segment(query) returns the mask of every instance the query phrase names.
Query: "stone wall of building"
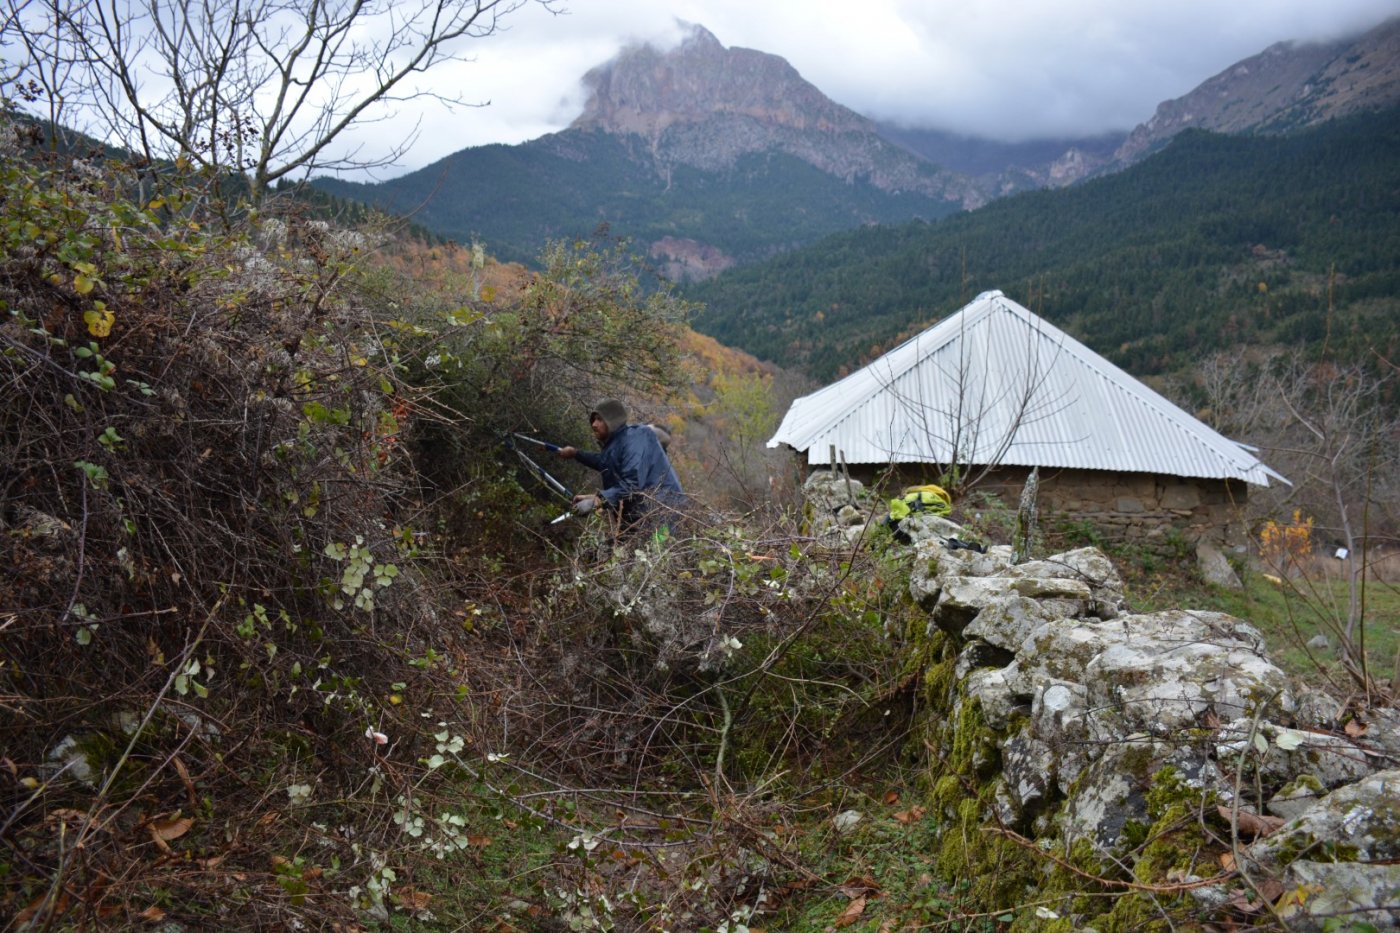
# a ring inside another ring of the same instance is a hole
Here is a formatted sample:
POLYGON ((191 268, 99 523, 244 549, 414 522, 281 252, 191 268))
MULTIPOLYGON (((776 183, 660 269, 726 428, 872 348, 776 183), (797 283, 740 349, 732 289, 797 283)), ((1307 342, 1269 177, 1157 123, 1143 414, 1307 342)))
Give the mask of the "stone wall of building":
MULTIPOLYGON (((1230 547, 1246 543, 1243 517, 1248 485, 1239 481, 1083 470, 1042 471, 1039 500, 1043 517, 1090 523, 1111 540, 1153 542, 1174 529, 1191 543, 1203 540, 1230 547)), ((998 492, 1010 505, 1016 503, 1028 471, 1006 468, 979 485, 980 489, 998 492)))
MULTIPOLYGON (((1246 543, 1243 517, 1248 485, 1238 480, 1203 479, 1150 474, 1068 469, 1041 471, 1038 501, 1043 525, 1060 521, 1089 523, 1107 540, 1145 543, 1164 542, 1173 529, 1192 545, 1204 540, 1229 549, 1246 543)), ((977 491, 997 494, 1008 508, 1016 508, 1028 469, 1008 467, 999 469, 978 484, 977 491)), ((903 466, 891 487, 931 481, 914 468, 903 466)), ((852 467, 852 474, 866 482, 877 481, 889 471, 867 466, 852 467)))

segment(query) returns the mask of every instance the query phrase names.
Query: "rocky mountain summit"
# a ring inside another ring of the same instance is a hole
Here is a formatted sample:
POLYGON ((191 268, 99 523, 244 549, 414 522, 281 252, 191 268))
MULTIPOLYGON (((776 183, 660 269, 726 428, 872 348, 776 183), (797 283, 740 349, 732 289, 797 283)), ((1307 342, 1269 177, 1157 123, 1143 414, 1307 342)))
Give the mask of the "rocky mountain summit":
POLYGON ((483 241, 501 258, 530 262, 548 240, 588 235, 602 225, 638 243, 670 279, 696 281, 812 243, 825 235, 862 226, 933 220, 1027 189, 1062 187, 1130 165, 1160 148, 1175 134, 1194 127, 1226 132, 1281 131, 1400 100, 1399 19, 1352 40, 1322 45, 1281 44, 1234 66, 1178 100, 1166 102, 1132 134, 1005 143, 925 129, 881 125, 828 98, 779 55, 725 45, 696 24, 674 48, 634 45, 585 75, 589 96, 583 111, 568 128, 519 145, 471 147, 409 174, 373 185, 327 178, 314 180, 322 191, 400 212, 413 212, 418 223, 442 236, 483 241))
POLYGON ((679 164, 713 172, 730 169, 744 154, 782 152, 848 182, 863 180, 884 192, 921 194, 972 208, 986 200, 964 176, 934 166, 882 138, 873 122, 828 98, 779 56, 744 48, 725 48, 710 31, 693 24, 681 44, 666 52, 649 45, 634 46, 586 74, 584 81, 591 93, 584 110, 569 130, 600 130, 614 135, 642 137, 659 171, 668 175, 679 164))
POLYGON ((1185 129, 1198 128, 1224 133, 1280 132, 1309 126, 1362 111, 1388 107, 1400 102, 1400 16, 1384 23, 1358 37, 1327 43, 1280 42, 1208 79, 1185 96, 1161 103, 1151 119, 1137 127, 1114 155, 1115 162, 1125 165, 1145 156, 1185 129))

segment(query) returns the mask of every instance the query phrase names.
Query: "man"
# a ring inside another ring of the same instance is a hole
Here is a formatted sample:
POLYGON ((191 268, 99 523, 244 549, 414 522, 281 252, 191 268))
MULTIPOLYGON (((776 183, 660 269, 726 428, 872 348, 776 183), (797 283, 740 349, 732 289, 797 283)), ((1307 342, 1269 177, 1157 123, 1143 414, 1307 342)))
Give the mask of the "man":
POLYGON ((616 399, 608 399, 599 403, 589 416, 590 427, 601 448, 598 454, 581 451, 571 446, 560 447, 558 457, 572 459, 601 473, 602 490, 596 494, 585 494, 574 497, 574 511, 583 515, 603 505, 610 510, 624 530, 635 526, 652 509, 674 510, 683 506, 685 497, 677 477, 658 438, 658 433, 649 426, 627 424, 628 414, 624 405, 616 399))

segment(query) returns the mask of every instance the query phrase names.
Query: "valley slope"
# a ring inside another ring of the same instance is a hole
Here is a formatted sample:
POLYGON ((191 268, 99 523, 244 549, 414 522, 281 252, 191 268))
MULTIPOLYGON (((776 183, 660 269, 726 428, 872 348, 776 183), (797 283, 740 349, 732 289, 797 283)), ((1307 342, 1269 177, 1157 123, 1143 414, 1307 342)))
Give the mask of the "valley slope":
POLYGON ((1137 375, 1162 372, 1217 348, 1253 343, 1322 344, 1357 354, 1373 350, 1395 357, 1400 288, 1400 108, 1337 121, 1288 136, 1225 136, 1194 130, 1178 135, 1164 150, 1127 170, 1064 190, 1029 192, 942 221, 844 233, 760 265, 734 270, 686 292, 707 306, 696 322, 698 329, 764 358, 826 379, 861 363, 951 312, 983 290, 999 288, 1137 375))

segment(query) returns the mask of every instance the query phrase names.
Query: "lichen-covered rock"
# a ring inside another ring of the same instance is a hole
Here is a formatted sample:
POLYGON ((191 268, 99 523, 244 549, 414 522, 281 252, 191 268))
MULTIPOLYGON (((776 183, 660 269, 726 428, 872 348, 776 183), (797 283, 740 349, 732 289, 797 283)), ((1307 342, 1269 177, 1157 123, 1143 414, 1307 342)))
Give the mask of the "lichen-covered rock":
POLYGON ((1307 897, 1285 897, 1279 914, 1291 931, 1307 932, 1339 929, 1360 930, 1362 922, 1377 930, 1400 930, 1400 864, 1379 865, 1317 862, 1301 858, 1289 865, 1284 876, 1285 891, 1304 891, 1307 897), (1347 922, 1341 927, 1334 926, 1337 917, 1345 917, 1347 922))
POLYGON ((1011 547, 1002 545, 995 545, 987 548, 985 552, 963 549, 950 550, 939 541, 926 540, 916 543, 913 569, 918 572, 921 568, 925 574, 936 576, 984 577, 1002 574, 1011 566, 1011 547))
POLYGON ((1365 733, 1360 740, 1370 750, 1387 760, 1390 766, 1400 766, 1400 709, 1390 708, 1377 708, 1365 711, 1363 720, 1366 725, 1365 733))
POLYGON ((1250 774, 1256 774, 1267 786, 1279 786, 1302 774, 1310 775, 1324 788, 1334 788, 1360 779, 1372 771, 1366 752, 1344 737, 1283 727, 1270 722, 1239 719, 1223 727, 1216 737, 1216 756, 1218 760, 1241 764, 1250 774))
POLYGON ((865 526, 871 513, 872 499, 861 482, 823 469, 812 473, 804 484, 803 493, 808 509, 811 535, 820 538, 837 533, 840 529, 865 526))
POLYGON ((1038 815, 1057 794, 1055 779, 1055 756, 1048 745, 1027 733, 1021 732, 1012 736, 1002 748, 1002 773, 1015 817, 1010 827, 1024 829, 1038 815))
POLYGON ((1053 612, 1040 601, 1018 594, 1006 595, 987 604, 966 627, 961 634, 968 639, 977 639, 1009 651, 1016 651, 1037 628, 1054 618, 1053 612))
POLYGON ((1300 774, 1286 784, 1267 802, 1267 810, 1271 814, 1289 821, 1301 816, 1324 796, 1328 791, 1318 779, 1310 775, 1300 774))
POLYGON ((952 576, 944 577, 935 603, 931 608, 931 615, 936 625, 951 634, 958 634, 986 607, 1004 598, 1007 594, 1006 581, 994 578, 952 576))
POLYGON ((1102 849, 1113 850, 1119 847, 1124 829, 1130 821, 1143 822, 1146 816, 1146 795, 1155 761, 1165 750, 1147 735, 1139 735, 1105 747, 1097 761, 1091 763, 1082 774, 1078 791, 1068 798, 1060 818, 1060 832, 1066 843, 1072 844, 1077 839, 1086 838, 1102 849))
POLYGON ((1121 612, 1124 604, 1122 580, 1112 562, 1098 548, 1086 547, 1062 553, 1009 568, 1005 575, 1013 577, 1035 577, 1078 580, 1088 586, 1090 593, 1091 607, 1088 613, 1106 619, 1111 619, 1121 612))
POLYGON ((1222 551, 1213 542, 1203 538, 1198 542, 1196 550, 1197 563, 1203 578, 1209 584, 1232 590, 1242 590, 1243 585, 1235 571, 1222 551))
POLYGON ((1030 726, 1055 754, 1054 772, 1062 795, 1069 796, 1084 770, 1101 755, 1105 740, 1114 737, 1116 724, 1105 711, 1088 709, 1088 690, 1082 684, 1066 682, 1048 684, 1036 692, 1031 706, 1030 726))
POLYGON ((961 526, 941 516, 926 512, 914 512, 900 522, 899 529, 916 548, 924 541, 930 546, 942 547, 947 539, 957 537, 965 533, 961 526))
POLYGON ((1129 722, 1161 734, 1192 726, 1208 711, 1224 721, 1253 715, 1272 699, 1276 708, 1289 711, 1293 706, 1285 674, 1262 654, 1262 640, 1254 628, 1225 614, 1176 611, 1130 616, 1097 625, 1101 633, 1116 635, 1086 663, 1083 676, 1090 689, 1090 704, 1118 704, 1129 722))
POLYGON ((1336 862, 1380 862, 1400 860, 1400 770, 1375 772, 1362 780, 1333 791, 1275 833, 1252 845, 1248 851, 1250 861, 1267 870, 1285 867, 1300 859, 1336 862))
POLYGON ((993 668, 982 668, 970 672, 963 683, 963 688, 968 696, 978 699, 985 721, 989 727, 999 730, 1006 729, 1013 714, 1027 710, 1027 705, 1011 690, 1005 670, 993 668))
POLYGON ((1317 728, 1330 730, 1339 728, 1346 708, 1343 702, 1330 694, 1314 689, 1307 689, 1299 692, 1296 698, 1296 721, 1299 726, 1305 728, 1317 728))

